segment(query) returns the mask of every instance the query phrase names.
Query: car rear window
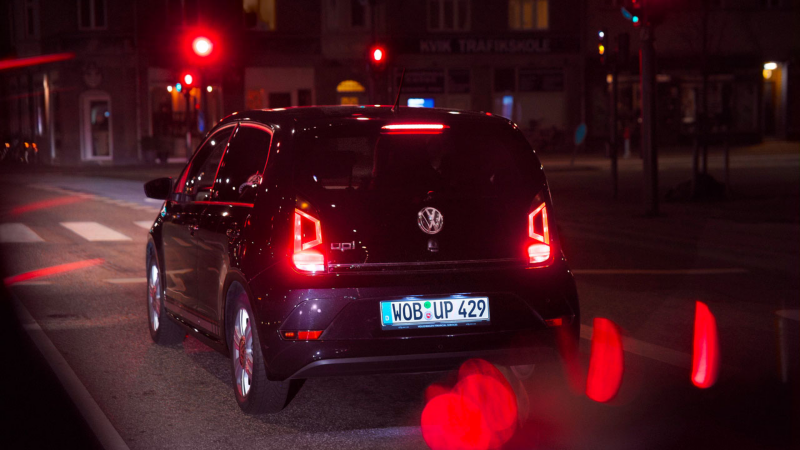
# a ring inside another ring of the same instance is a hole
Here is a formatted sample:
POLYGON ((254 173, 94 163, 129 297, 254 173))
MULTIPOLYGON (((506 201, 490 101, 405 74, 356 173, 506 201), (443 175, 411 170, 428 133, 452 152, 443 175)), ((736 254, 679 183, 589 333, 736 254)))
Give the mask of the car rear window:
POLYGON ((525 140, 508 126, 488 126, 465 123, 453 125, 436 134, 390 134, 381 131, 382 122, 368 123, 364 121, 356 124, 334 124, 306 128, 300 136, 294 174, 295 182, 305 190, 346 190, 383 192, 397 194, 422 195, 430 191, 457 193, 472 196, 490 196, 505 195, 521 189, 533 189, 538 166, 536 158, 525 140))

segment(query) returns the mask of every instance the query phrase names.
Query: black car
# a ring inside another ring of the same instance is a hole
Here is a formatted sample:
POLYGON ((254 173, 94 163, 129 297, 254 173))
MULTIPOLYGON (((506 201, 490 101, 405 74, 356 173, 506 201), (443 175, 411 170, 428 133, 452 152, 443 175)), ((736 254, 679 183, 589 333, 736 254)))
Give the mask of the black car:
POLYGON ((236 398, 241 408, 248 413, 280 411, 306 377, 447 370, 474 356, 500 364, 529 365, 563 347, 559 342, 565 335, 574 347, 579 329, 579 309, 575 285, 560 248, 548 186, 539 160, 517 127, 506 119, 486 113, 449 110, 351 106, 298 108, 240 112, 225 118, 209 133, 177 180, 161 178, 144 185, 147 196, 166 200, 150 232, 147 247, 149 333, 157 344, 180 342, 188 330, 210 346, 231 356, 236 398))

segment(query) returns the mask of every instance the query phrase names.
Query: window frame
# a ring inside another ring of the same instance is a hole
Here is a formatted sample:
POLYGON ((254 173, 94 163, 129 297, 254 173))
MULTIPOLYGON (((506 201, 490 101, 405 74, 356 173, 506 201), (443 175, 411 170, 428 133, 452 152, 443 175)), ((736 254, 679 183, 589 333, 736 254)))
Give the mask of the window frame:
POLYGON ((77 17, 78 15, 78 29, 82 31, 89 31, 108 30, 108 2, 105 0, 78 0, 77 17), (89 12, 90 26, 84 26, 81 21, 81 7, 84 2, 89 2, 89 12), (104 2, 103 17, 103 26, 97 26, 95 10, 97 2, 104 2))
POLYGON ((471 30, 471 8, 472 10, 471 0, 463 0, 466 10, 466 18, 464 22, 465 24, 463 28, 459 28, 460 9, 458 5, 462 0, 451 0, 454 6, 453 11, 453 28, 450 29, 444 28, 445 17, 444 12, 444 5, 446 0, 428 0, 425 2, 426 12, 425 10, 426 27, 429 32, 465 32, 471 30), (431 5, 434 3, 438 4, 439 14, 439 22, 438 27, 432 27, 430 15, 431 5))
POLYGON ((507 23, 509 31, 514 32, 525 32, 546 31, 550 29, 550 0, 508 0, 508 19, 507 23), (537 27, 538 21, 538 3, 542 1, 547 3, 547 26, 542 28, 537 27), (523 5, 527 3, 532 4, 533 15, 532 22, 532 27, 528 28, 523 27, 523 20, 524 22, 522 11, 523 5), (510 5, 512 1, 517 1, 520 5, 520 12, 518 24, 518 27, 512 27, 511 20, 511 9, 510 5))
MULTIPOLYGON (((211 130, 194 152, 188 163, 181 174, 173 190, 173 199, 178 202, 185 203, 198 203, 195 201, 186 201, 187 196, 184 192, 185 184, 188 178, 189 172, 195 167, 197 158, 201 150, 210 139, 219 132, 229 128, 234 128, 238 126, 238 122, 232 122, 221 127, 211 130)), ((232 136, 235 129, 230 132, 228 137, 229 141, 232 136)), ((224 152, 219 163, 224 159, 224 152)), ((213 192, 213 183, 211 189, 213 192)))
MULTIPOLYGON (((267 154, 263 168, 257 172, 260 177, 259 185, 263 184, 266 179, 266 172, 270 161, 270 157, 272 153, 272 146, 274 142, 274 130, 270 127, 261 123, 249 121, 239 121, 236 128, 231 134, 229 141, 229 147, 221 159, 219 167, 224 165, 225 159, 232 153, 230 146, 237 132, 243 127, 254 128, 265 132, 270 136, 269 143, 266 148, 267 154)), ((202 203, 211 204, 221 204, 253 207, 254 203, 249 203, 235 202, 223 200, 217 200, 218 194, 217 195, 216 181, 219 174, 219 168, 218 169, 210 193, 211 200, 202 203)))

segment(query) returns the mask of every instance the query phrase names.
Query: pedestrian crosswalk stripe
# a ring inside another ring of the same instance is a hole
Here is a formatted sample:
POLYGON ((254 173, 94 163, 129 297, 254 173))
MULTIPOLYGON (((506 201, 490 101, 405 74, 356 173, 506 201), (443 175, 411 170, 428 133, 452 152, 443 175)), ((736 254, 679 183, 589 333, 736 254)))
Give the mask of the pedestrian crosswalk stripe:
POLYGON ((146 220, 144 221, 134 221, 134 224, 142 228, 146 229, 150 229, 154 221, 150 220, 146 220))
POLYGON ((20 243, 43 242, 43 239, 35 233, 35 232, 25 225, 20 223, 6 223, 4 224, 0 224, 0 243, 20 243))
POLYGON ((96 222, 60 222, 61 225, 85 239, 89 241, 126 241, 131 240, 131 238, 114 230, 96 222))

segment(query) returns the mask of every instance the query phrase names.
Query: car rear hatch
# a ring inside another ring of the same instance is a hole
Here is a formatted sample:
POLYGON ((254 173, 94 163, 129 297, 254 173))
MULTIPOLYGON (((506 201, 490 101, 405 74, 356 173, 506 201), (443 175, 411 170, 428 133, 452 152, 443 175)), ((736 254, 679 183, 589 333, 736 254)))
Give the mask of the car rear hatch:
POLYGON ((311 242, 324 254, 327 272, 376 272, 442 269, 488 265, 525 264, 529 232, 528 217, 535 203, 546 197, 546 185, 540 164, 522 135, 511 124, 492 118, 472 118, 439 122, 428 119, 424 121, 363 119, 351 118, 304 123, 298 135, 294 161, 294 182, 297 194, 296 230, 304 241, 321 236, 321 243, 311 242))

